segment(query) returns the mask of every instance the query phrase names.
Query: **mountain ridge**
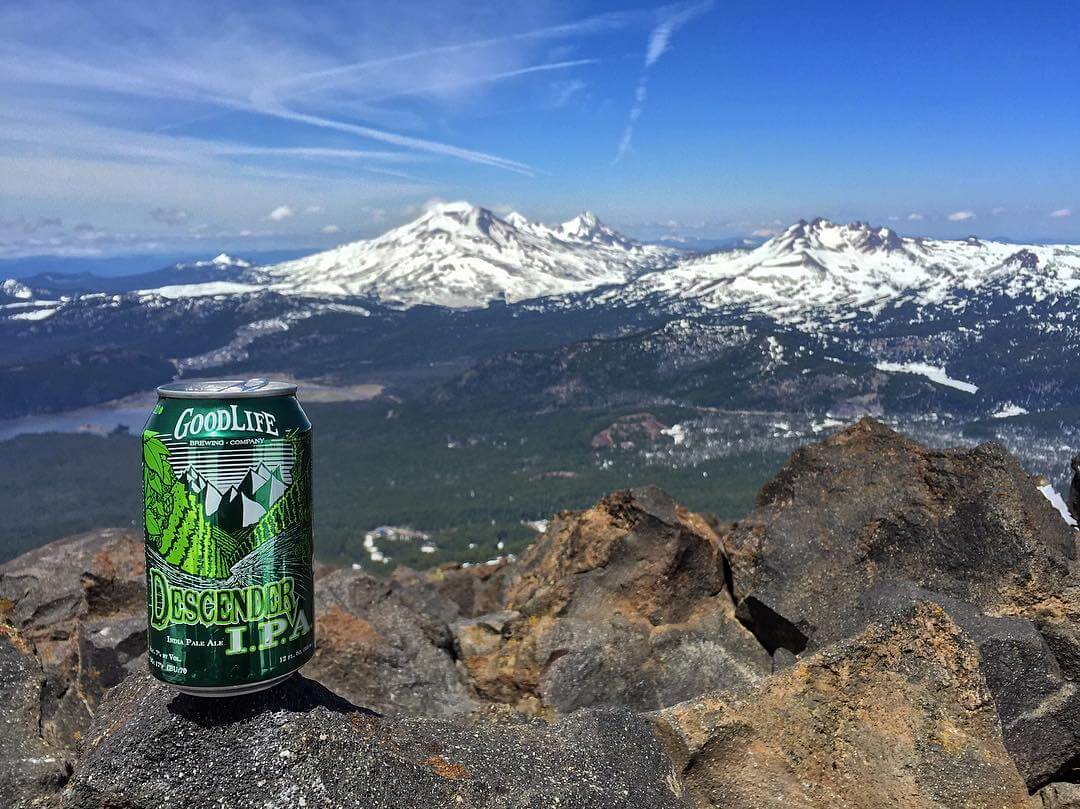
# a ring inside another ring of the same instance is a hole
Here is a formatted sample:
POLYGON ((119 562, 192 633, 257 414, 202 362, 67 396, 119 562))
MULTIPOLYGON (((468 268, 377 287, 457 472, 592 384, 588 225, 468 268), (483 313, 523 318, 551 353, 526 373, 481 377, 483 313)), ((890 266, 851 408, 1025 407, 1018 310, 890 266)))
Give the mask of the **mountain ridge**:
POLYGON ((837 224, 823 218, 799 220, 758 247, 688 258, 667 272, 645 274, 622 289, 603 294, 599 302, 608 305, 635 303, 648 298, 668 303, 692 303, 704 309, 743 308, 782 320, 798 321, 814 310, 832 309, 839 317, 854 309, 876 310, 909 295, 922 305, 943 305, 960 292, 978 290, 1009 274, 1016 281, 1005 288, 1015 294, 1023 290, 1039 294, 1071 294, 1080 290, 1080 245, 1025 245, 976 239, 948 240, 901 236, 888 227, 875 227, 863 222, 837 224))
POLYGON ((958 295, 1015 276, 1003 289, 1016 294, 1022 289, 1041 295, 1080 291, 1080 245, 1016 243, 970 237, 951 240, 901 235, 891 228, 858 221, 843 225, 822 217, 799 219, 760 245, 701 252, 641 243, 607 226, 590 210, 552 227, 513 211, 501 217, 489 209, 461 201, 433 205, 416 219, 373 238, 353 242, 293 260, 261 266, 222 253, 213 259, 177 265, 148 273, 106 279, 83 274, 69 279, 54 272, 2 283, 0 316, 26 320, 47 319, 69 299, 105 293, 177 298, 243 295, 265 291, 298 298, 367 297, 401 309, 424 304, 457 309, 481 308, 493 302, 552 299, 565 306, 575 296, 586 296, 587 306, 626 306, 649 300, 668 306, 693 305, 705 310, 746 309, 791 322, 813 310, 874 308, 909 295, 922 304, 941 304, 958 295))
POLYGON ((554 227, 462 203, 445 203, 383 236, 282 264, 254 268, 223 258, 196 281, 120 293, 69 294, 6 282, 0 289, 0 378, 12 395, 6 412, 17 416, 56 398, 55 410, 149 389, 167 374, 237 373, 275 369, 305 378, 327 375, 345 383, 400 384, 395 395, 424 397, 429 386, 465 403, 489 403, 496 388, 509 406, 688 398, 698 404, 802 409, 837 414, 906 412, 993 414, 1010 404, 1035 412, 1072 403, 1080 391, 1074 372, 1080 345, 1080 246, 1016 244, 979 239, 947 240, 902 236, 888 227, 801 219, 759 246, 701 254, 668 251, 631 241, 587 212, 554 227), (934 381, 949 378, 977 386, 977 393, 955 390, 934 381), (70 376, 60 392, 50 381, 57 366, 70 376))
POLYGON ((680 251, 636 242, 603 224, 588 211, 554 228, 528 220, 515 212, 502 219, 490 210, 462 202, 435 204, 417 219, 372 239, 354 242, 307 257, 263 268, 271 288, 286 294, 373 296, 391 304, 408 305, 426 304, 462 308, 481 307, 495 300, 514 301, 589 290, 601 285, 626 282, 640 273, 673 264, 680 251))

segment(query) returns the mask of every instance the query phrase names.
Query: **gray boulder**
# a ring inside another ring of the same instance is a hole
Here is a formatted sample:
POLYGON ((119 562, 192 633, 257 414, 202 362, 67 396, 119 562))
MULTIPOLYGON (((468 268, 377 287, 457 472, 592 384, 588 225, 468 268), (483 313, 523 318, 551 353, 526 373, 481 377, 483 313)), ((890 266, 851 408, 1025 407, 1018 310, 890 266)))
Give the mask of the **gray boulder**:
POLYGON ((1068 509, 1074 520, 1080 523, 1080 454, 1072 458, 1070 466, 1073 473, 1068 494, 1067 505, 1068 509))
POLYGON ((406 713, 424 716, 444 717, 470 710, 475 704, 453 657, 451 633, 444 619, 457 614, 457 607, 434 591, 426 592, 354 570, 340 570, 320 578, 316 590, 317 623, 315 655, 304 672, 355 704, 384 713, 406 713))
POLYGON ((243 809, 270 805, 370 809, 442 809, 458 806, 474 809, 628 809, 692 807, 647 721, 624 711, 581 712, 553 726, 498 710, 452 720, 383 717, 355 706, 300 675, 267 692, 222 702, 180 697, 149 677, 130 677, 109 695, 91 732, 62 804, 68 809, 221 806, 243 809))
POLYGON ((1055 783, 1045 787, 1038 793, 1041 800, 1041 809, 1080 809, 1080 784, 1068 783, 1055 783))
POLYGON ((652 714, 657 731, 699 809, 800 809, 901 807, 911 809, 1032 809, 1031 797, 1002 743, 1000 724, 978 664, 979 652, 955 622, 937 605, 921 602, 885 622, 873 623, 859 635, 803 658, 753 688, 710 694, 652 714))
POLYGON ((818 632, 825 630, 856 603, 860 595, 882 580, 902 580, 972 604, 986 612, 1029 614, 1038 623, 1036 604, 1066 590, 1077 553, 1076 534, 1034 485, 1014 457, 998 445, 988 444, 969 450, 930 450, 868 418, 822 442, 798 448, 782 471, 761 489, 756 510, 725 535, 724 544, 741 616, 769 646, 799 653, 818 632))
POLYGON ((987 616, 969 604, 942 596, 904 582, 883 582, 861 596, 856 608, 828 631, 815 636, 815 646, 857 634, 868 624, 904 614, 915 603, 922 601, 935 603, 962 629, 978 650, 978 666, 994 702, 1002 727, 1004 743, 1030 789, 1037 789, 1054 779, 1080 751, 1080 687, 1065 677, 1046 641, 1031 622, 1022 618, 987 616))

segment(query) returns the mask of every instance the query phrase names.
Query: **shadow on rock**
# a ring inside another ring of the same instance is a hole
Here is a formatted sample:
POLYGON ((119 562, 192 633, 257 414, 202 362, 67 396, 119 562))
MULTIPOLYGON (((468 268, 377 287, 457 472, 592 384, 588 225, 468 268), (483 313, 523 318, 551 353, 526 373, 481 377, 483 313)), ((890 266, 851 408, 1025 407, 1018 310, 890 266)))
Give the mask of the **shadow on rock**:
POLYGON ((294 675, 270 689, 255 693, 223 698, 210 698, 179 693, 167 703, 167 711, 204 728, 213 728, 251 720, 263 714, 285 712, 308 713, 317 708, 343 714, 359 713, 374 717, 381 716, 376 712, 355 705, 315 681, 306 678, 299 674, 294 675))

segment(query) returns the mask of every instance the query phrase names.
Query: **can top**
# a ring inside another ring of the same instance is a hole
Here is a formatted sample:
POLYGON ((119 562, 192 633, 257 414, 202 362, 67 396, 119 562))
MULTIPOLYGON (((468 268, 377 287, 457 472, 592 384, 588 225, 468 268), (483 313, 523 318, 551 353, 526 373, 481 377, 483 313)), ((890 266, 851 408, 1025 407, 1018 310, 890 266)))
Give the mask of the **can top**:
POLYGON ((162 398, 203 399, 232 398, 253 398, 287 396, 294 396, 298 390, 296 384, 262 378, 255 378, 246 380, 201 380, 179 381, 160 386, 156 390, 162 398))

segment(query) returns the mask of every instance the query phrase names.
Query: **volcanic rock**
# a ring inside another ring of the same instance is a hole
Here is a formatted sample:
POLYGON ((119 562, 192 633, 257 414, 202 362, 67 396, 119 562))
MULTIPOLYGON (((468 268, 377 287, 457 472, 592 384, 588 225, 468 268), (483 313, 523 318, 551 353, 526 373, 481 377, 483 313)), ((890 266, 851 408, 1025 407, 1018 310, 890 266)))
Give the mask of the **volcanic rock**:
POLYGON ((47 743, 40 733, 42 697, 45 681, 40 665, 27 640, 11 627, 0 624, 0 795, 4 796, 4 805, 18 809, 22 807, 45 806, 68 778, 70 767, 64 752, 47 743))
MULTIPOLYGON (((435 592, 452 602, 457 608, 457 617, 469 618, 500 610, 504 599, 503 591, 507 575, 514 563, 504 557, 491 563, 477 565, 447 564, 422 573, 400 568, 394 571, 392 578, 400 587, 419 592, 435 592)), ((455 619, 448 617, 448 622, 455 619)))
POLYGON ((557 806, 567 809, 662 809, 692 806, 647 722, 623 710, 580 712, 553 726, 498 710, 454 720, 383 717, 355 706, 310 680, 296 676, 267 692, 220 702, 178 696, 146 675, 130 678, 108 695, 63 800, 66 809, 225 806, 235 809, 276 806, 437 809, 459 806, 474 809, 526 809, 557 806))
POLYGON ((505 574, 502 611, 453 624, 456 647, 476 692, 484 699, 512 704, 527 712, 565 714, 584 706, 621 705, 640 710, 670 705, 713 689, 750 684, 771 671, 770 656, 736 620, 733 602, 725 586, 725 567, 718 538, 706 520, 684 509, 658 489, 651 487, 614 493, 584 512, 564 512, 557 516, 543 536, 505 574))
POLYGON ((724 536, 741 617, 769 649, 808 652, 861 631, 871 621, 899 611, 923 597, 942 604, 978 645, 982 670, 1002 718, 1006 744, 1031 788, 1046 784, 1080 748, 1080 694, 1074 683, 1080 673, 1075 535, 1010 454, 992 443, 969 450, 928 450, 867 418, 823 442, 797 450, 785 468, 760 492, 758 509, 724 536))
POLYGON ((994 704, 979 669, 979 651, 939 606, 922 602, 889 623, 873 623, 862 635, 807 657, 752 689, 704 697, 654 713, 654 723, 698 808, 743 809, 833 807, 876 809, 884 806, 989 809, 1018 809, 1032 806, 1026 788, 1003 745, 994 704))
POLYGON ((869 419, 865 419, 821 443, 799 448, 781 472, 760 491, 757 509, 723 538, 741 615, 765 643, 797 653, 853 606, 861 594, 882 580, 897 578, 972 604, 986 613, 1028 615, 1042 629, 1055 622, 1051 601, 1068 587, 1077 552, 1075 533, 1032 483, 1015 458, 997 444, 985 444, 970 450, 930 450, 869 419))
POLYGON ((1068 783, 1055 783, 1044 788, 1038 793, 1041 800, 1041 809, 1080 809, 1080 784, 1068 783))
POLYGON ((978 666, 986 681, 1002 725, 1005 745, 1030 789, 1037 789, 1060 775, 1080 749, 1080 688, 1064 676, 1053 653, 1034 625, 1023 618, 986 616, 971 605, 913 586, 909 582, 880 582, 862 595, 854 610, 815 638, 821 641, 858 634, 867 624, 899 615, 921 600, 934 602, 946 612, 978 649, 978 666))
POLYGON ((1067 503, 1068 509, 1074 520, 1080 523, 1080 454, 1072 458, 1070 466, 1073 473, 1070 485, 1067 503))
POLYGON ((475 707, 453 658, 451 637, 446 621, 458 615, 457 606, 434 591, 374 577, 359 571, 341 570, 321 578, 316 589, 317 618, 316 653, 304 672, 356 704, 385 713, 403 712, 423 716, 449 716, 475 707))
POLYGON ((129 532, 106 529, 62 539, 22 555, 0 566, 0 601, 4 608, 4 618, 28 640, 45 673, 41 720, 44 737, 58 746, 72 748, 90 722, 94 707, 107 690, 134 669, 141 668, 146 647, 143 543, 129 532))

